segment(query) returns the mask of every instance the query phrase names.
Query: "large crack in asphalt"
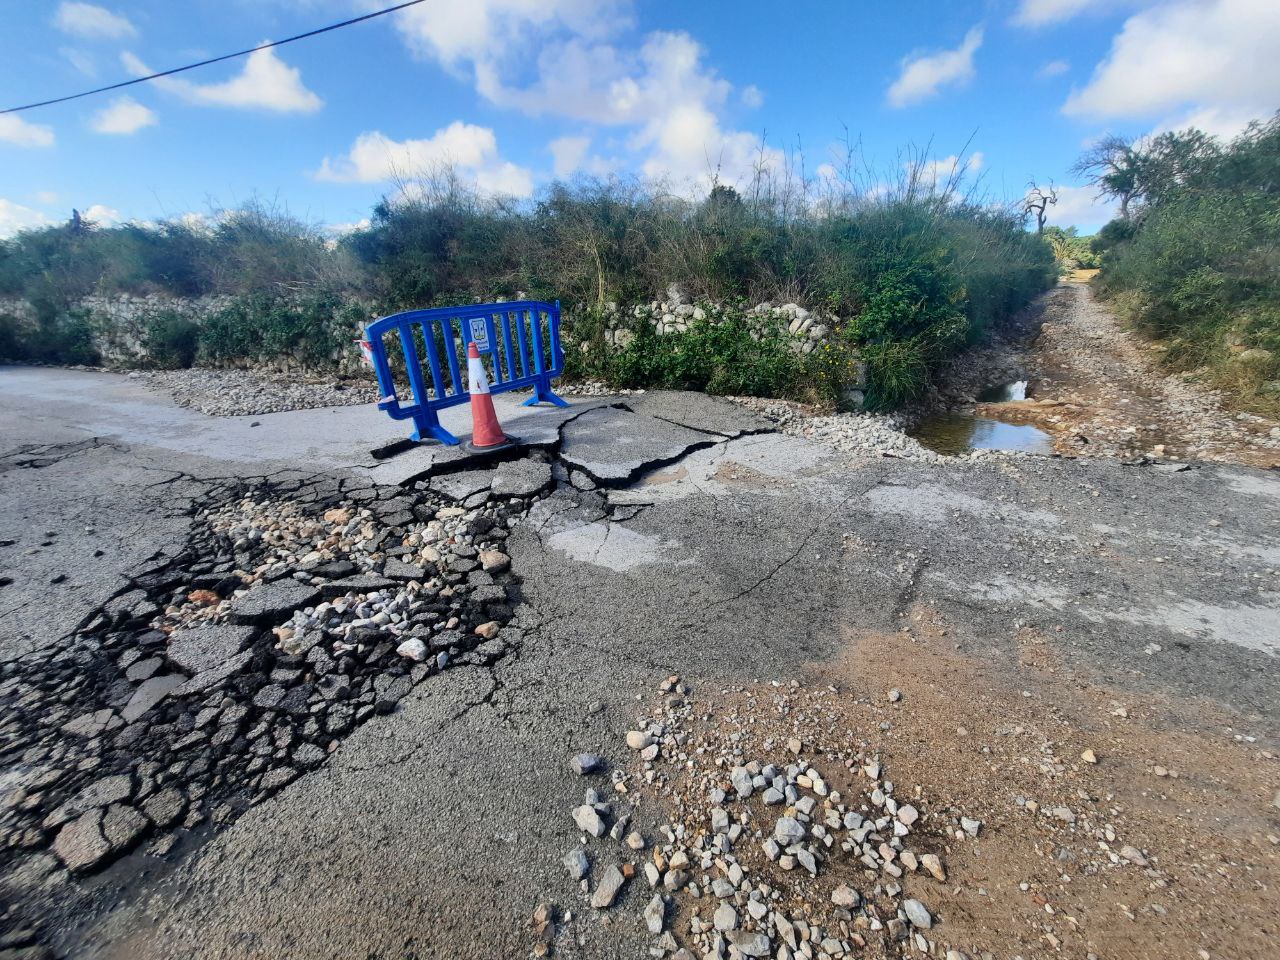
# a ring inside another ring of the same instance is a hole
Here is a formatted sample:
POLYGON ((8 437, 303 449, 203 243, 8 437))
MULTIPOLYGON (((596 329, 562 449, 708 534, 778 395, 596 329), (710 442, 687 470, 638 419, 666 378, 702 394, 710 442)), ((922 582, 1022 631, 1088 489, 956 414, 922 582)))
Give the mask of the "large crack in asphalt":
POLYGON ((88 908, 74 877, 100 873, 144 843, 156 859, 208 823, 220 829, 326 759, 360 724, 393 710, 415 685, 458 664, 491 662, 506 653, 507 645, 486 646, 520 600, 515 576, 483 571, 475 549, 502 543, 505 518, 527 509, 521 500, 467 513, 427 494, 375 489, 365 481, 318 478, 270 483, 264 477, 206 487, 205 513, 249 497, 269 502, 308 503, 314 518, 362 499, 373 508, 368 524, 382 541, 406 537, 416 524, 448 514, 458 529, 431 575, 390 554, 374 552, 368 570, 353 576, 349 560, 307 563, 274 579, 246 582, 245 573, 271 554, 270 548, 199 528, 176 556, 156 555, 64 640, 0 665, 0 777, 4 801, 0 814, 0 883, 5 903, 0 922, 35 942, 47 930, 66 935, 69 917, 88 908), (390 596, 406 600, 403 634, 386 635, 366 616, 367 630, 346 632, 342 641, 289 650, 278 633, 304 599, 339 594, 356 614, 390 596), (226 605, 226 616, 180 622, 195 603, 226 605), (403 637, 419 640, 416 658, 395 651, 403 637))
MULTIPOLYGON (((501 671, 518 661, 525 642, 555 642, 535 606, 530 632, 511 625, 516 610, 527 602, 514 571, 489 574, 473 558, 531 519, 535 505, 557 495, 562 500, 536 524, 535 541, 564 509, 615 525, 639 511, 612 507, 599 492, 575 488, 561 456, 567 427, 598 404, 559 423, 554 442, 518 453, 551 462, 552 482, 521 497, 480 497, 478 505, 458 506, 429 481, 465 468, 452 464, 383 488, 360 476, 335 476, 288 469, 258 477, 199 478, 170 469, 146 491, 183 481, 200 491, 185 508, 193 523, 185 544, 153 553, 101 604, 58 641, 0 665, 0 797, 1 928, 19 932, 14 947, 67 944, 95 905, 129 887, 141 854, 155 877, 298 777, 320 768, 355 728, 395 711, 399 701, 425 679, 462 665, 487 672, 487 688, 461 705, 439 728, 455 724, 477 709, 492 708, 500 724, 511 725, 533 680, 510 686, 501 671), (338 511, 368 509, 379 530, 371 562, 360 575, 312 560, 260 580, 245 575, 271 557, 267 545, 210 529, 208 517, 249 501, 289 505, 313 519, 338 511), (384 593, 398 597, 434 586, 433 620, 417 633, 432 657, 418 663, 395 652, 402 634, 362 636, 360 642, 290 652, 280 639, 308 600, 341 592, 359 606, 384 593), (451 538, 435 569, 404 572, 407 548, 378 549, 446 516, 467 532, 451 538), (190 660, 174 652, 179 640, 200 630, 241 631, 234 646, 190 660), (223 614, 200 619, 199 603, 216 605, 223 614), (234 611, 257 600, 259 612, 249 620, 234 611)), ((5 469, 40 469, 105 443, 96 438, 71 444, 23 447, 4 457, 5 469)), ((629 487, 637 477, 731 438, 699 431, 710 438, 671 455, 638 461, 626 476, 599 487, 629 487)), ((494 466, 517 458, 515 453, 488 462, 494 466)))

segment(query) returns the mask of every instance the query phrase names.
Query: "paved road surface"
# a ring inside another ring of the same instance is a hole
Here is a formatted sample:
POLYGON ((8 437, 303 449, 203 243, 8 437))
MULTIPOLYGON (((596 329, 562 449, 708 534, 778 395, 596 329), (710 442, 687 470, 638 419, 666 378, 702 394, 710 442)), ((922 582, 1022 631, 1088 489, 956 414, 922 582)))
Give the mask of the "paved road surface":
MULTIPOLYGON (((505 422, 544 440, 564 464, 612 485, 584 492, 565 483, 534 509, 510 539, 513 568, 523 580, 519 647, 492 665, 452 669, 419 685, 397 711, 359 727, 324 764, 169 863, 137 860, 86 883, 85 911, 58 932, 57 947, 81 957, 514 957, 528 954, 528 919, 538 902, 551 901, 590 915, 559 861, 578 841, 567 811, 580 801, 583 782, 568 772, 567 758, 585 749, 622 759, 621 737, 643 708, 634 699, 673 671, 704 690, 741 680, 793 678, 841 649, 845 627, 895 632, 912 604, 940 610, 958 649, 1003 661, 1013 657, 1020 627, 1054 635, 1063 661, 1120 688, 1163 691, 1212 702, 1268 738, 1278 732, 1280 628, 1280 476, 1243 468, 1123 466, 1117 462, 1027 458, 938 466, 888 459, 855 459, 764 428, 729 405, 695 396, 657 394, 610 407, 594 401, 505 422)), ((119 377, 0 368, 0 541, 0 573, 14 581, 0 589, 0 657, 48 648, 117 588, 127 570, 186 536, 185 501, 200 497, 209 478, 287 470, 367 475, 391 483, 433 468, 429 454, 375 461, 368 452, 404 429, 364 407, 217 420, 177 409, 119 377)), ((641 957, 649 943, 638 917, 647 893, 633 882, 611 927, 580 917, 559 956, 641 957)))

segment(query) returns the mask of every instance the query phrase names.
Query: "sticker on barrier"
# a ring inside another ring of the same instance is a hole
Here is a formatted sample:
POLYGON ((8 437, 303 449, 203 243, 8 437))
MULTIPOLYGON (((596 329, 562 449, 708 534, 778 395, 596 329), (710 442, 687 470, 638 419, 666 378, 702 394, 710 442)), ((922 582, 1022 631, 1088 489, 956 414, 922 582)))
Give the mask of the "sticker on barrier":
POLYGON ((435 439, 451 446, 460 440, 440 425, 438 411, 471 400, 465 378, 468 348, 473 342, 488 368, 489 392, 494 394, 521 388, 532 388, 534 393, 523 405, 530 406, 545 402, 564 407, 568 404, 551 390, 551 381, 561 375, 565 361, 560 336, 560 302, 520 301, 403 312, 372 321, 366 328, 361 350, 368 343, 368 357, 373 365, 382 397, 377 405, 395 420, 411 419, 416 427, 411 437, 419 441, 435 439), (397 376, 405 387, 397 388, 397 376))

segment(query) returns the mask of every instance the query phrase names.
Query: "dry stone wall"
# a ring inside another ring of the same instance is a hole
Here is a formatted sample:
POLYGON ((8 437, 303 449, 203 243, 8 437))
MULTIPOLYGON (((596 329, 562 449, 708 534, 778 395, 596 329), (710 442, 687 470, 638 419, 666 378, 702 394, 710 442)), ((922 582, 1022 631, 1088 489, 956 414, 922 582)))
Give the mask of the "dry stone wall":
MULTIPOLYGON (((86 317, 93 332, 94 344, 107 367, 134 367, 147 365, 146 337, 149 324, 155 317, 164 314, 181 316, 199 325, 235 302, 235 297, 222 295, 182 298, 159 294, 145 295, 120 294, 112 296, 89 296, 76 301, 68 312, 86 317)), ((295 357, 263 355, 259 357, 212 364, 202 361, 201 365, 268 369, 283 372, 303 373, 312 372, 315 366, 295 357)), ((35 325, 38 315, 33 305, 22 299, 0 297, 0 316, 9 315, 24 324, 35 325)), ((325 371, 330 373, 335 366, 341 375, 357 374, 362 370, 362 360, 355 348, 335 353, 325 371)), ((353 328, 349 331, 351 341, 360 336, 360 329, 353 328)))
MULTIPOLYGON (((791 347, 799 353, 808 354, 829 337, 834 325, 834 318, 812 313, 794 302, 777 306, 767 301, 751 308, 748 312, 755 336, 763 336, 784 327, 789 335, 791 347)), ((720 323, 731 314, 721 305, 693 302, 678 284, 668 286, 666 299, 635 305, 629 313, 634 320, 651 324, 660 336, 685 332, 698 322, 720 323)), ((634 337, 633 325, 613 302, 605 306, 611 318, 606 329, 605 341, 615 349, 623 349, 634 337)))

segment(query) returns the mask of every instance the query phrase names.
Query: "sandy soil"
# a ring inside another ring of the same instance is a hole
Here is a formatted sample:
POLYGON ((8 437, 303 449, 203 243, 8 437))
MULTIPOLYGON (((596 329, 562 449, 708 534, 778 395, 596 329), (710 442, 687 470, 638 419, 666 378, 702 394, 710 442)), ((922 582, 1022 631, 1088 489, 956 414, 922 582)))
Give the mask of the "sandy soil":
MULTIPOLYGON (((928 934, 931 953, 957 949, 967 957, 1274 958, 1280 930, 1275 908, 1280 899, 1280 773, 1273 746, 1254 736, 1246 718, 1226 716, 1208 705, 1119 690, 1065 667, 1054 652, 1061 638, 1022 632, 1018 660, 1001 664, 959 649, 936 611, 916 607, 901 634, 849 632, 845 655, 812 669, 807 682, 796 688, 765 683, 727 691, 692 691, 699 720, 691 747, 740 750, 742 756, 790 760, 780 745, 795 736, 834 789, 851 798, 867 788, 864 770, 844 761, 852 755, 880 761, 900 803, 909 798, 925 815, 911 842, 917 853, 936 852, 947 866, 944 884, 917 870, 904 876, 902 896, 919 897, 939 919, 928 934), (955 838, 959 814, 984 821, 978 838, 955 838), (901 690, 901 701, 889 702, 889 689, 901 690)), ((831 865, 817 881, 780 871, 761 856, 751 864, 761 878, 809 902, 816 921, 830 923, 830 888, 845 880, 867 892, 879 879, 856 863, 831 865)), ((865 956, 917 955, 916 941, 869 936, 865 956)), ((698 792, 677 793, 680 803, 655 795, 673 818, 687 817, 698 792)), ((687 925, 691 911, 687 903, 676 922, 687 925)))

